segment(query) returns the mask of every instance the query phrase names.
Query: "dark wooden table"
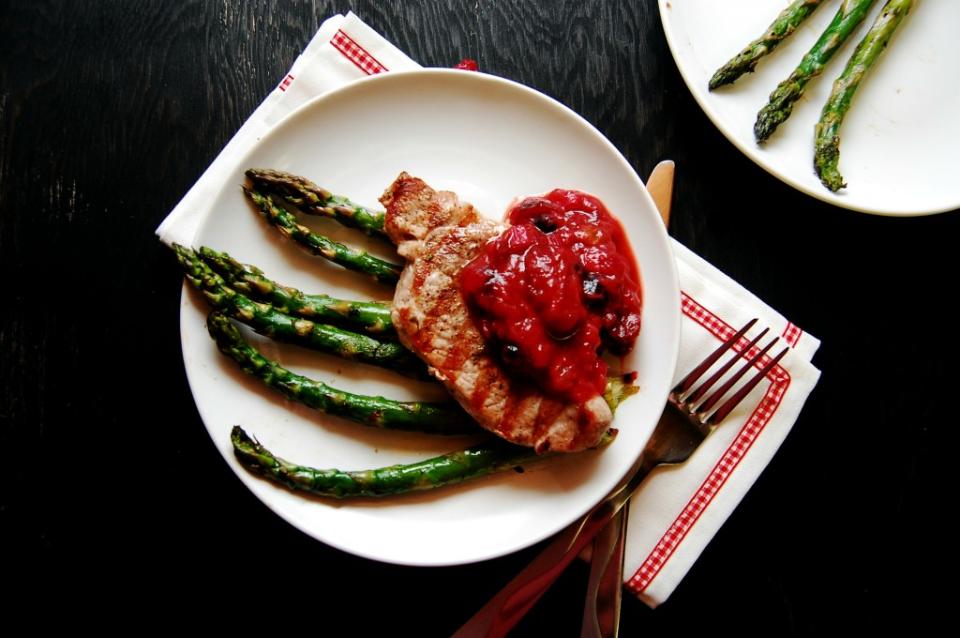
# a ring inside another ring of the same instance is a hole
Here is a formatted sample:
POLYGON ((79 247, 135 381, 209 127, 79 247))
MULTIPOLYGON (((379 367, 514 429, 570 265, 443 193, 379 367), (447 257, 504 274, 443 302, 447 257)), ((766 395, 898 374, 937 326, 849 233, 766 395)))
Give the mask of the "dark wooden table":
MULTIPOLYGON (((672 234, 824 342, 814 361, 824 376, 779 454, 667 603, 652 611, 634 599, 624 600, 622 635, 704 634, 821 635, 831 630, 920 629, 943 621, 954 535, 947 522, 955 489, 948 473, 958 349, 950 303, 960 222, 957 212, 916 219, 890 219, 854 213, 821 203, 788 188, 744 157, 717 131, 693 101, 670 56, 653 0, 571 1, 420 0, 409 2, 74 1, 8 0, 0 2, 0 260, 5 302, 0 303, 0 520, 4 581, 15 588, 7 610, 18 611, 18 597, 44 602, 52 612, 78 606, 91 616, 114 618, 118 610, 142 611, 141 619, 182 618, 194 608, 213 618, 286 627, 303 617, 317 634, 376 635, 386 632, 446 636, 535 555, 536 547, 481 564, 438 569, 407 568, 369 562, 326 547, 281 521, 248 492, 221 460, 197 415, 180 356, 178 317, 181 274, 152 231, 276 83, 327 16, 351 9, 425 66, 450 66, 466 55, 477 59, 483 70, 527 84, 567 104, 602 130, 643 176, 663 157, 678 162, 672 234)), ((587 570, 574 565, 517 631, 516 636, 577 636, 587 570)))

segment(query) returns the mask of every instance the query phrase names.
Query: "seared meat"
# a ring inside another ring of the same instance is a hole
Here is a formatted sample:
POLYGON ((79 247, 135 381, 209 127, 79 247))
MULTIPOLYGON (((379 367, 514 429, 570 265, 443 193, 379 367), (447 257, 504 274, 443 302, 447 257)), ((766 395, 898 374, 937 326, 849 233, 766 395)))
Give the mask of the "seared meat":
POLYGON ((472 320, 459 290, 459 275, 463 267, 475 258, 486 242, 502 232, 506 226, 482 218, 470 204, 460 202, 454 193, 434 190, 421 180, 402 172, 380 199, 386 208, 385 228, 390 238, 398 245, 401 255, 408 260, 396 290, 391 316, 401 341, 429 364, 431 373, 444 384, 461 405, 485 428, 514 443, 535 448, 538 453, 549 451, 576 451, 595 446, 612 420, 612 413, 601 395, 594 396, 582 405, 563 402, 544 395, 539 389, 508 375, 491 355, 484 340, 472 320))

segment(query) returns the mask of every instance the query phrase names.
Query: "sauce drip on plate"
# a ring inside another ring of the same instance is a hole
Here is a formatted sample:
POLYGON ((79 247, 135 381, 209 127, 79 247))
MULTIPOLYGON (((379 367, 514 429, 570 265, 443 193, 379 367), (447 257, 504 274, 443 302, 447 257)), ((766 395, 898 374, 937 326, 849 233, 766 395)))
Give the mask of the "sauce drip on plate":
POLYGON ((512 207, 507 213, 508 230, 485 245, 483 252, 462 271, 459 287, 482 335, 508 370, 531 381, 551 395, 579 403, 604 392, 608 364, 600 357, 605 348, 621 356, 631 350, 640 331, 642 300, 639 274, 623 228, 596 197, 574 190, 556 189, 541 197, 528 197, 512 207))

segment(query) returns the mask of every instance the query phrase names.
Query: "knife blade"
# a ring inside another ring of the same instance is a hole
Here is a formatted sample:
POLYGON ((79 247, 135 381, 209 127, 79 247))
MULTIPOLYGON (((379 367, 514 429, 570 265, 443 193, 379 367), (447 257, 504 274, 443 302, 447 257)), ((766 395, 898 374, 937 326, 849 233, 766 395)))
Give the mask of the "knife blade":
POLYGON ((674 183, 675 163, 671 160, 663 160, 656 165, 647 180, 646 187, 653 199, 664 223, 665 227, 669 227, 669 222, 671 211, 673 188, 674 183))

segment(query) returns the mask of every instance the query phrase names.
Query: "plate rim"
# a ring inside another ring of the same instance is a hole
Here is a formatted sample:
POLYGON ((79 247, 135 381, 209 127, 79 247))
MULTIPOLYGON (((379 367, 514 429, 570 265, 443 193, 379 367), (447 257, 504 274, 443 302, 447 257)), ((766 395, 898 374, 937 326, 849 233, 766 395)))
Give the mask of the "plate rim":
POLYGON ((760 150, 743 143, 738 138, 713 109, 707 100, 704 92, 692 78, 690 72, 683 62, 683 56, 678 55, 678 47, 676 35, 672 30, 668 15, 672 12, 672 8, 667 6, 672 0, 657 0, 662 25, 671 55, 688 89, 701 109, 713 124, 731 144, 758 166, 787 185, 803 193, 828 204, 856 212, 885 217, 917 217, 937 215, 954 211, 960 209, 960 191, 957 200, 947 207, 927 209, 916 211, 893 211, 867 206, 858 205, 845 201, 835 194, 810 188, 805 184, 786 174, 779 172, 762 160, 760 150))
MULTIPOLYGON (((287 114, 259 136, 255 144, 233 162, 227 174, 232 174, 276 134, 309 110, 342 92, 357 90, 358 86, 377 82, 402 81, 406 77, 428 75, 451 75, 458 78, 472 77, 503 85, 550 106, 586 129, 629 171, 650 208, 656 213, 657 208, 642 179, 620 150, 596 127, 577 112, 550 96, 513 80, 479 72, 465 72, 460 70, 427 68, 414 70, 389 72, 362 78, 314 97, 287 114)), ((527 539, 519 543, 459 558, 440 560, 412 559, 357 549, 318 535, 317 531, 268 503, 254 487, 264 479, 237 470, 230 461, 233 447, 220 445, 218 441, 211 440, 229 468, 260 503, 295 529, 326 545, 352 555, 375 561, 403 566, 436 567, 472 564, 504 556, 527 548, 555 534, 587 512, 594 503, 587 504, 585 509, 553 529, 548 526, 531 540, 527 539)), ((673 377, 679 358, 681 319, 679 273, 672 244, 666 229, 660 224, 655 239, 667 257, 667 272, 658 276, 669 282, 669 292, 674 301, 669 323, 674 338, 669 345, 669 360, 664 363, 673 377)), ((181 353, 191 394, 206 431, 213 438, 208 425, 208 413, 197 399, 197 381, 191 373, 183 315, 193 304, 194 291, 184 280, 181 294, 180 321, 181 353)), ((201 236, 213 216, 208 213, 197 227, 195 239, 201 236)), ((633 469, 629 467, 610 484, 615 485, 633 469)), ((210 201, 218 199, 227 185, 223 184, 210 201)), ((665 405, 669 386, 662 398, 665 405)), ((656 421, 648 426, 651 434, 656 421)))

